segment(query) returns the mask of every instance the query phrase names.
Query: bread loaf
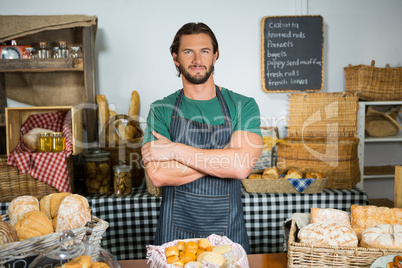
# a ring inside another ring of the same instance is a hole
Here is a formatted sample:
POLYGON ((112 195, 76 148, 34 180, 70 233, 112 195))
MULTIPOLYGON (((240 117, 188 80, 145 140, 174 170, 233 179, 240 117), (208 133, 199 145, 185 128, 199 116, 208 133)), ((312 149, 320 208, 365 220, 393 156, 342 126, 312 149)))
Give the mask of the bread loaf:
POLYGON ((13 199, 10 203, 10 204, 8 208, 8 212, 10 219, 10 224, 13 226, 27 213, 31 211, 39 211, 39 202, 37 198, 32 196, 21 196, 13 199))
POLYGON ((53 133, 53 131, 48 129, 40 128, 33 128, 27 133, 23 135, 22 139, 23 143, 27 146, 32 150, 35 151, 38 149, 38 145, 39 137, 40 133, 53 133))
POLYGON ((60 232, 66 230, 78 228, 83 226, 91 220, 91 213, 88 202, 86 198, 80 195, 76 194, 72 194, 64 198, 64 199, 61 203, 58 211, 57 220, 56 232, 60 232))
POLYGON ((301 228, 298 234, 298 239, 299 237, 301 243, 317 245, 324 246, 338 246, 357 247, 358 243, 357 235, 351 227, 350 227, 333 222, 328 223, 311 223, 301 228))
POLYGON ((319 172, 307 172, 305 178, 310 178, 319 179, 323 179, 323 174, 319 172))
POLYGON ((262 177, 262 175, 260 174, 250 174, 248 177, 248 179, 261 179, 262 177))
POLYGON ((18 234, 17 236, 17 232, 15 229, 10 223, 1 221, 0 224, 0 245, 2 245, 13 242, 19 241, 18 234))
POLYGON ((209 262, 215 264, 219 266, 223 265, 223 264, 225 261, 224 256, 216 252, 212 252, 212 251, 210 252, 206 252, 202 253, 197 257, 197 261, 202 262, 204 261, 209 262))
POLYGON ((330 222, 334 222, 345 225, 351 227, 349 216, 347 212, 341 210, 329 208, 312 208, 310 209, 311 223, 330 222))
POLYGON ((291 178, 289 179, 295 179, 302 178, 302 175, 298 170, 294 169, 289 169, 285 177, 285 179, 291 178))
POLYGON ((382 224, 402 224, 402 208, 393 208, 372 206, 368 206, 352 205, 351 208, 351 223, 352 227, 355 231, 358 236, 359 240, 361 239, 361 235, 364 230, 368 228, 376 226, 382 224))
POLYGON ((29 238, 36 237, 53 233, 53 228, 51 220, 43 213, 39 211, 30 211, 23 216, 14 226, 18 234, 19 240, 24 240, 29 238))
POLYGON ((57 217, 59 207, 64 198, 72 194, 68 192, 63 192, 61 193, 56 193, 47 195, 43 197, 40 201, 40 211, 42 211, 48 218, 52 220, 53 218, 57 217))
POLYGON ((275 165, 274 167, 270 167, 264 170, 262 177, 264 180, 264 178, 271 179, 279 179, 279 172, 277 167, 275 165))
POLYGON ((394 225, 386 224, 381 224, 376 226, 368 228, 362 232, 361 245, 363 247, 383 248, 390 249, 402 249, 402 225, 398 224, 392 224, 394 225))
POLYGON ((109 119, 109 110, 107 100, 105 96, 103 95, 97 95, 96 97, 98 112, 99 128, 102 129, 105 125, 106 123, 109 119))

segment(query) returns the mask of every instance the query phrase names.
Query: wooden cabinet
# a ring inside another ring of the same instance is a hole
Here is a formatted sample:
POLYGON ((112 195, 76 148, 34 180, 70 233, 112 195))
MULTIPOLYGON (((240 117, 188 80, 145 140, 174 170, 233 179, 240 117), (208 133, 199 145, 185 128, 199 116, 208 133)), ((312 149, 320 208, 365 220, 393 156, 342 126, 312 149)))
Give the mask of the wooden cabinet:
POLYGON ((56 46, 58 42, 62 40, 67 41, 67 46, 82 46, 83 58, 41 59, 0 59, 0 115, 0 136, 0 154, 5 152, 5 136, 3 116, 7 101, 6 96, 12 99, 21 97, 20 90, 25 93, 25 101, 15 100, 33 106, 61 106, 68 105, 81 107, 83 116, 83 126, 86 133, 86 141, 91 142, 96 142, 98 133, 96 115, 96 104, 95 55, 94 51, 97 19, 93 17, 63 15, 59 16, 43 16, 43 21, 40 16, 14 16, 17 18, 6 18, 18 21, 18 17, 30 19, 38 23, 39 27, 30 26, 30 34, 23 37, 16 35, 19 45, 26 45, 37 46, 40 41, 48 41, 49 47, 56 46), (51 20, 53 25, 46 27, 46 21, 51 20), (62 24, 66 21, 71 24, 71 28, 62 24), (53 24, 59 22, 59 26, 53 24), (73 77, 69 80, 65 77, 73 77), (91 19, 93 23, 88 23, 91 19))

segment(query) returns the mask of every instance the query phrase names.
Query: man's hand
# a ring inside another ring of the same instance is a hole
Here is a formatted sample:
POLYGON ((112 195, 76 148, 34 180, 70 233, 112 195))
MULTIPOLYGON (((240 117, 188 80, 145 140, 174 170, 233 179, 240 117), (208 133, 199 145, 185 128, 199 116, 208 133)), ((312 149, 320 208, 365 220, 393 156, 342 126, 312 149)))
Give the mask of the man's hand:
POLYGON ((155 131, 151 132, 157 140, 144 144, 144 145, 141 150, 142 154, 143 161, 145 165, 151 161, 167 161, 172 160, 174 155, 173 148, 175 144, 175 143, 171 141, 167 138, 160 134, 155 131))

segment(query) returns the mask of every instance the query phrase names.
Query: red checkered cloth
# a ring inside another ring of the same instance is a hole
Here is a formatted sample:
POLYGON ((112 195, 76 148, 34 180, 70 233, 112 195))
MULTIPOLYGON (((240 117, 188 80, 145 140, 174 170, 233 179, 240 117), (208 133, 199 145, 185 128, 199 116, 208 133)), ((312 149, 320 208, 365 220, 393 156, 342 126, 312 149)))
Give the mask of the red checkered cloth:
POLYGON ((72 137, 71 113, 60 111, 61 112, 46 113, 31 115, 28 118, 21 128, 20 141, 14 150, 9 154, 8 158, 7 165, 17 167, 20 173, 28 173, 33 177, 52 186, 61 192, 71 192, 71 188, 67 165, 67 158, 71 155, 73 147, 72 144, 73 135, 72 137), (56 152, 42 153, 34 152, 22 142, 22 136, 34 128, 42 128, 51 130, 55 132, 63 132, 65 139, 65 152, 56 152))

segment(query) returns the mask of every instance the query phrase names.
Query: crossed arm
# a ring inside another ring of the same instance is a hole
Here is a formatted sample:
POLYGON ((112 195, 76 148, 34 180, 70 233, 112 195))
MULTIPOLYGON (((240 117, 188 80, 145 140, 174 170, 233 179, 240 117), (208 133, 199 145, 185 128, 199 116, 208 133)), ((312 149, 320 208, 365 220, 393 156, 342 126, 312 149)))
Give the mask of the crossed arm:
POLYGON ((201 149, 179 143, 175 143, 156 132, 153 133, 157 140, 144 144, 142 148, 142 156, 150 179, 155 187, 166 186, 177 186, 192 182, 206 175, 210 175, 222 178, 244 179, 250 174, 262 151, 262 138, 258 135, 254 133, 246 131, 235 131, 232 136, 229 144, 224 149, 201 149))

